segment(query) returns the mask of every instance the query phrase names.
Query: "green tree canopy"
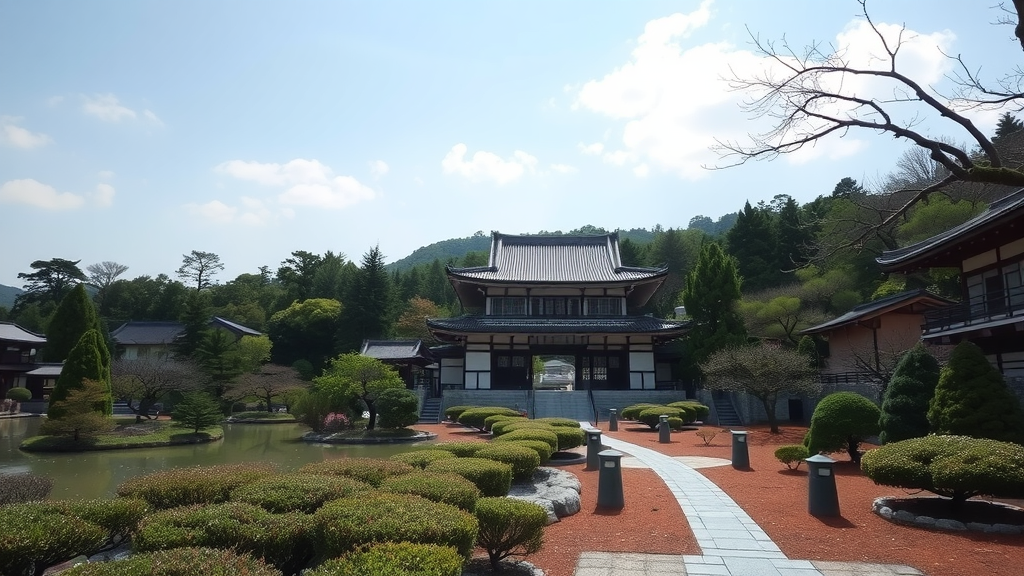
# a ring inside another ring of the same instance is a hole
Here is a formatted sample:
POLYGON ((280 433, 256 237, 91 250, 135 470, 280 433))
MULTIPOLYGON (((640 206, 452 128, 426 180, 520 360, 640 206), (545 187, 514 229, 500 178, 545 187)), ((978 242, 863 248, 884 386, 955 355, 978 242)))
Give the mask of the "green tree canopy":
POLYGON ((211 286, 213 276, 224 269, 224 264, 220 262, 220 258, 216 253, 192 250, 189 254, 183 255, 182 266, 175 272, 181 280, 196 284, 196 291, 201 291, 211 286))
POLYGON ((75 284, 86 280, 86 276, 78 266, 80 260, 72 261, 60 258, 55 258, 45 261, 39 260, 32 262, 29 266, 35 271, 28 273, 18 273, 17 277, 26 281, 23 287, 24 292, 17 297, 14 310, 19 310, 24 305, 34 302, 42 304, 50 303, 55 304, 60 301, 75 284))
POLYGON ((691 364, 690 373, 696 377, 696 365, 702 362, 715 351, 727 346, 743 344, 746 334, 742 320, 735 309, 740 296, 740 283, 734 261, 714 242, 704 244, 694 267, 687 277, 682 299, 687 314, 692 320, 694 325, 686 341, 686 357, 691 364))
POLYGON ((94 330, 88 330, 79 340, 69 353, 65 361, 60 375, 50 396, 48 412, 49 417, 59 418, 67 414, 59 403, 67 398, 72 390, 81 389, 84 381, 89 380, 98 382, 105 388, 106 396, 101 406, 97 403, 96 410, 107 415, 112 413, 110 385, 108 368, 104 368, 104 356, 98 347, 101 342, 98 332, 94 330))
POLYGON ((86 292, 84 284, 78 284, 61 300, 52 317, 47 332, 47 342, 43 351, 47 361, 58 362, 63 361, 85 332, 92 329, 100 332, 101 328, 96 308, 86 292))
POLYGON ((342 350, 358 350, 363 340, 370 338, 383 338, 389 335, 394 309, 394 295, 392 290, 391 279, 384 266, 384 256, 376 245, 363 256, 362 264, 348 290, 339 339, 342 350))
POLYGON ((929 433, 928 410, 939 378, 940 368, 937 360, 919 343, 901 358, 884 393, 879 423, 881 430, 879 436, 882 444, 925 436, 929 433))
POLYGON ((271 317, 268 327, 269 336, 273 344, 272 353, 272 360, 275 364, 290 365, 299 360, 308 360, 317 372, 322 369, 326 362, 335 352, 335 337, 338 330, 343 307, 338 300, 313 298, 292 304, 287 308, 276 313, 271 317))
POLYGON ((316 390, 327 394, 338 403, 343 402, 347 399, 356 398, 364 403, 369 414, 367 429, 374 430, 377 413, 376 400, 383 390, 405 388, 404 383, 396 370, 377 359, 350 352, 332 359, 322 375, 313 379, 316 390))

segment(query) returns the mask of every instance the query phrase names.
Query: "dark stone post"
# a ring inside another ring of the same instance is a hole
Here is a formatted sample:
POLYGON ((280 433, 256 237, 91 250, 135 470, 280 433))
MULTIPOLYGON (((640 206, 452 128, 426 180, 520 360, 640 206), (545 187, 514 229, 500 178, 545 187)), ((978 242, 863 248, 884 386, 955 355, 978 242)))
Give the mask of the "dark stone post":
POLYGON ((811 515, 821 517, 840 516, 839 504, 833 466, 834 460, 826 456, 819 454, 805 459, 809 468, 808 477, 808 510, 811 515))
POLYGON ((747 440, 747 431, 743 431, 731 430, 732 438, 732 464, 733 468, 743 470, 749 469, 749 456, 747 440))
POLYGON ((604 450, 599 453, 600 465, 597 507, 601 508, 618 510, 624 507, 623 487, 621 469, 621 461, 622 453, 614 450, 604 450))

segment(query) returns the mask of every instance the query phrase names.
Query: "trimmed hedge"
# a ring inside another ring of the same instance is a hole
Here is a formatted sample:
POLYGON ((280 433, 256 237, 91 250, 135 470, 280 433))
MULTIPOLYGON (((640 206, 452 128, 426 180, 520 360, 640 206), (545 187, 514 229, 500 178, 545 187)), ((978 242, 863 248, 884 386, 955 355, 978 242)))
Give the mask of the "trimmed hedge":
POLYGON ((224 502, 230 498, 231 491, 240 486, 275 475, 276 467, 269 463, 247 463, 242 464, 171 469, 129 479, 120 485, 117 490, 118 496, 143 499, 155 508, 164 509, 187 505, 224 502))
POLYGON ((640 404, 635 404, 622 409, 619 413, 619 419, 623 420, 638 421, 639 414, 645 409, 657 406, 657 404, 645 403, 638 403, 640 404))
POLYGON ((660 423, 660 415, 666 415, 669 417, 675 417, 686 421, 687 409, 683 408, 663 406, 650 406, 641 411, 637 417, 636 420, 648 425, 652 429, 657 429, 660 423))
POLYGON ((467 410, 472 408, 476 408, 478 406, 466 405, 459 405, 446 408, 444 412, 446 419, 456 423, 461 413, 467 410))
POLYGON ((458 418, 458 422, 462 425, 479 429, 484 431, 486 418, 496 415, 513 416, 520 416, 519 411, 504 407, 484 407, 472 408, 462 412, 458 418))
POLYGON ((672 416, 674 417, 668 417, 667 422, 671 430, 677 431, 682 429, 684 425, 684 420, 681 418, 672 416))
POLYGON ((506 496, 511 486, 512 476, 512 467, 504 463, 482 458, 468 457, 445 460, 438 460, 428 465, 425 470, 429 472, 456 474, 472 482, 480 491, 483 496, 506 496))
POLYGON ((540 465, 544 465, 550 460, 551 456, 554 452, 548 443, 538 440, 514 440, 506 443, 508 444, 523 446, 530 448, 537 452, 540 459, 540 465))
POLYGON ((536 451, 528 447, 521 446, 506 442, 489 446, 477 452, 475 457, 487 459, 505 463, 512 466, 513 481, 522 481, 531 479, 535 471, 540 465, 540 456, 536 451))
POLYGON ((24 474, 0 474, 0 506, 36 500, 44 500, 52 490, 53 480, 44 476, 26 473, 24 474))
POLYGON ((338 458, 304 465, 297 472, 307 474, 341 476, 355 479, 375 487, 380 486, 383 481, 391 477, 409 473, 415 470, 412 465, 395 460, 371 458, 338 458))
POLYGON ((450 452, 461 458, 474 456, 477 451, 489 445, 484 442, 470 442, 447 442, 431 445, 428 449, 435 450, 440 450, 450 452))
MULTIPOLYGON (((451 546, 467 559, 472 553, 478 530, 476 517, 453 506, 437 503, 415 495, 388 493, 371 493, 354 498, 347 498, 330 502, 318 510, 313 516, 318 552, 322 557, 336 557, 356 550, 361 546, 383 542, 405 542, 451 546)), ((432 465, 458 461, 437 461, 432 465)))
POLYGON ((910 489, 923 490, 951 498, 954 506, 975 495, 983 494, 996 497, 1017 498, 1024 497, 1024 446, 1012 443, 961 436, 933 435, 891 443, 867 452, 862 459, 861 467, 866 476, 878 484, 910 489))
POLYGON ((390 542, 372 546, 336 559, 329 560, 315 569, 305 572, 303 576, 461 576, 464 559, 454 547, 429 544, 395 543, 390 542))
POLYGON ((879 433, 880 409, 870 400, 859 394, 851 392, 836 392, 826 396, 819 402, 812 415, 810 425, 804 441, 809 453, 836 452, 845 449, 855 464, 860 462, 861 454, 858 449, 859 443, 869 437, 879 433))
POLYGON ((492 434, 495 438, 503 435, 515 430, 526 429, 533 429, 554 430, 555 427, 549 424, 535 420, 522 419, 505 422, 498 422, 492 429, 492 434))
POLYGON ((525 421, 528 419, 520 415, 514 416, 500 414, 489 416, 484 419, 484 430, 493 430, 493 425, 499 422, 506 421, 525 421))
POLYGON ((114 547, 127 539, 135 533, 141 520, 152 510, 150 506, 145 500, 130 498, 119 498, 111 500, 71 500, 47 501, 38 503, 41 507, 51 509, 56 513, 66 516, 73 516, 91 524, 101 527, 107 531, 107 538, 106 547, 114 547))
POLYGON ((25 402, 31 400, 32 396, 32 392, 26 388, 16 387, 8 390, 6 394, 6 398, 18 402, 25 402))
POLYGON ((550 446, 553 452, 558 451, 559 447, 558 440, 558 436, 552 427, 544 428, 534 428, 518 429, 510 431, 494 439, 493 442, 511 442, 519 440, 537 440, 545 442, 550 446))
POLYGON ((558 443, 558 450, 567 450, 584 445, 586 442, 586 433, 580 428, 572 428, 561 426, 554 426, 550 428, 556 435, 558 443))
POLYGON ((46 568, 83 554, 95 553, 107 540, 108 530, 74 516, 62 514, 54 508, 39 502, 31 502, 0 507, 0 574, 14 576, 25 574, 41 573, 46 568))
POLYGON ((670 407, 683 408, 687 409, 687 414, 691 419, 686 422, 687 423, 698 421, 706 422, 710 414, 710 409, 708 406, 694 400, 685 400, 666 404, 670 407))
POLYGON ((579 421, 567 418, 555 417, 547 417, 543 418, 535 419, 532 421, 558 427, 581 428, 579 421))
POLYGON ((371 490, 370 485, 352 478, 295 473, 263 479, 237 488, 231 493, 231 500, 255 505, 273 513, 298 512, 311 513, 328 501, 371 490))
POLYGON ((776 449, 774 453, 775 457, 781 462, 786 465, 788 469, 794 470, 798 469, 800 465, 805 459, 809 457, 809 453, 807 448, 802 445, 783 445, 776 449))
POLYGON ((402 462, 411 465, 416 468, 423 469, 432 461, 458 457, 453 452, 444 450, 430 449, 418 450, 397 454, 390 457, 391 460, 402 462))
POLYGON ((206 576, 210 575, 225 576, 281 576, 281 572, 259 560, 246 555, 240 555, 228 550, 222 550, 210 548, 177 548, 170 550, 165 550, 142 554, 135 554, 124 559, 108 562, 81 564, 62 572, 62 576, 206 576))
POLYGON ((512 498, 483 498, 478 501, 475 514, 479 523, 478 546, 487 551, 493 569, 498 571, 500 561, 509 556, 516 555, 523 556, 540 551, 543 538, 543 530, 547 522, 547 513, 544 508, 536 504, 512 498))
POLYGON ((411 494, 423 497, 434 502, 452 505, 472 513, 477 500, 481 497, 480 491, 473 482, 457 474, 418 471, 412 473, 387 479, 381 486, 381 490, 394 493, 411 494))

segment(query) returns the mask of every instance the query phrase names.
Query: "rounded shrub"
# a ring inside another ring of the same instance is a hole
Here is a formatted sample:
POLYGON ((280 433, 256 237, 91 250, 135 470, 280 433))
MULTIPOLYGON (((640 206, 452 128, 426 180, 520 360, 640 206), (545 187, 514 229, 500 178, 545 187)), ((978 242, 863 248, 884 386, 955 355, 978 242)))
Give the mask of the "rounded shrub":
MULTIPOLYGON (((321 557, 336 557, 356 550, 362 546, 383 542, 404 542, 450 546, 467 559, 472 552, 477 534, 477 522, 474 516, 453 506, 437 503, 415 495, 388 493, 370 493, 359 497, 336 500, 320 508, 312 517, 317 537, 317 551, 321 557)), ((432 465, 457 461, 437 461, 432 465)))
POLYGON ((528 420, 522 416, 512 416, 499 414, 486 417, 484 420, 484 429, 487 430, 493 431, 493 427, 496 423, 506 421, 523 421, 528 420))
POLYGON ((959 436, 933 435, 886 444, 863 455, 861 467, 866 476, 878 484, 932 492, 952 499, 954 506, 975 495, 984 494, 996 497, 1017 498, 1024 497, 1024 446, 1013 443, 959 436))
POLYGON ((53 480, 44 476, 26 473, 24 474, 0 474, 0 506, 36 500, 44 500, 52 490, 53 480))
POLYGON ((684 420, 681 418, 673 416, 668 418, 667 421, 671 430, 675 430, 677 431, 682 429, 684 425, 684 420))
POLYGON ((697 421, 706 422, 711 413, 709 407, 694 400, 685 400, 666 404, 670 407, 683 408, 687 410, 687 417, 689 418, 685 423, 691 423, 697 421))
POLYGON ((409 473, 415 470, 412 465, 395 460, 371 458, 338 458, 305 465, 298 470, 299 473, 321 475, 342 476, 355 479, 375 487, 379 486, 387 478, 409 473))
POLYGON ((558 427, 581 428, 579 421, 567 418, 555 417, 547 417, 535 419, 532 421, 558 427))
POLYGON ((508 556, 515 555, 524 556, 539 551, 542 544, 543 530, 547 522, 547 512, 539 505, 512 498, 480 498, 475 513, 480 526, 477 545, 487 551, 493 569, 498 571, 500 561, 508 556))
POLYGON ((927 435, 930 431, 927 416, 930 400, 934 395, 940 372, 940 368, 936 359, 919 343, 901 358, 885 391, 881 407, 879 439, 883 444, 927 435))
POLYGON ((232 551, 209 548, 177 548, 173 549, 132 555, 124 559, 108 562, 84 563, 60 573, 65 576, 204 576, 208 575, 227 576, 282 576, 280 571, 251 556, 236 554, 232 551))
POLYGON ((418 398, 412 391, 403 388, 381 390, 374 404, 377 410, 377 425, 382 428, 403 428, 413 425, 419 420, 418 403, 418 398))
POLYGON ((507 444, 524 446, 533 450, 536 451, 540 459, 540 464, 544 465, 550 460, 551 456, 554 452, 548 443, 538 440, 512 440, 514 441, 506 442, 507 444))
POLYGON ((434 450, 438 450, 450 452, 458 457, 472 457, 479 450, 487 446, 487 442, 470 442, 446 442, 430 445, 429 449, 434 450))
POLYGON ((535 420, 523 419, 497 423, 492 429, 492 433, 495 438, 515 430, 526 429, 534 429, 553 430, 555 427, 549 424, 535 420))
POLYGON ((550 428, 556 435, 558 443, 558 450, 567 450, 584 445, 586 442, 586 434, 581 428, 572 428, 561 426, 555 426, 550 428))
POLYGON ((6 398, 18 402, 25 402, 31 400, 32 396, 32 393, 28 388, 16 387, 8 390, 6 394, 6 398))
POLYGON ((107 540, 108 531, 102 527, 85 521, 77 517, 63 514, 55 509, 40 502, 31 502, 0 507, 0 575, 42 574, 44 569, 80 555, 95 553, 107 540))
POLYGON ((671 417, 676 417, 685 420, 686 409, 680 408, 674 408, 666 406, 652 406, 646 408, 639 413, 636 420, 648 425, 651 429, 657 429, 660 423, 660 416, 665 415, 671 417))
POLYGON ((461 413, 469 409, 477 407, 478 406, 466 405, 458 405, 449 407, 444 410, 445 418, 452 422, 457 422, 459 417, 461 413))
POLYGON ((512 476, 512 467, 504 463, 482 458, 468 457, 445 460, 438 460, 428 465, 425 470, 429 472, 452 474, 456 474, 472 482, 480 491, 483 496, 506 496, 511 486, 512 476))
POLYGON ((799 468, 800 463, 809 457, 808 448, 801 444, 799 445, 783 445, 776 449, 774 453, 775 457, 781 462, 786 465, 788 469, 795 470, 799 468))
POLYGON ((538 440, 548 443, 553 452, 558 451, 559 447, 558 440, 558 436, 551 426, 547 428, 529 428, 512 430, 494 439, 493 442, 511 442, 519 440, 538 440))
POLYGON ((456 474, 439 473, 423 471, 419 471, 387 479, 381 486, 381 490, 388 492, 417 495, 435 502, 452 505, 467 511, 472 512, 480 495, 480 491, 473 482, 456 474))
POLYGON ((531 479, 536 470, 540 465, 540 456, 534 449, 506 442, 489 446, 477 452, 475 457, 487 459, 505 463, 512 466, 513 481, 523 481, 531 479))
POLYGON ((635 404, 622 409, 619 413, 619 419, 624 420, 637 421, 640 413, 644 410, 659 405, 648 403, 641 403, 639 404, 635 404))
POLYGON ((273 513, 296 512, 312 513, 326 502, 332 500, 371 490, 370 485, 352 478, 295 473, 267 478, 236 488, 231 494, 231 500, 255 505, 273 513))
POLYGON ((458 422, 462 425, 479 429, 484 431, 485 427, 484 422, 488 417, 496 415, 513 416, 520 416, 519 411, 504 407, 479 407, 477 408, 472 408, 461 413, 458 418, 458 422))
POLYGON ((116 491, 119 496, 145 500, 156 509, 163 509, 193 504, 216 503, 228 500, 232 490, 245 484, 269 477, 277 472, 275 466, 268 463, 248 463, 242 464, 171 469, 129 479, 120 485, 116 491))
POLYGON ((91 524, 99 526, 107 531, 107 541, 112 544, 118 544, 128 538, 135 533, 141 520, 151 511, 150 505, 143 500, 132 498, 117 498, 112 500, 64 500, 39 502, 41 506, 52 509, 57 513, 67 516, 73 516, 91 524))
POLYGON ((406 542, 394 543, 388 542, 371 546, 335 559, 328 560, 316 568, 305 572, 305 576, 461 576, 464 559, 454 547, 429 544, 415 544, 406 542))
POLYGON ((851 392, 836 392, 826 396, 819 402, 812 415, 810 426, 803 443, 811 454, 835 452, 844 449, 848 452, 853 462, 859 463, 861 455, 858 448, 860 442, 871 436, 878 434, 880 410, 872 401, 859 394, 851 392))
POLYGON ((453 452, 444 450, 427 449, 425 450, 417 450, 396 454, 390 457, 391 460, 402 462, 411 465, 416 468, 424 469, 431 461, 458 457, 453 452))

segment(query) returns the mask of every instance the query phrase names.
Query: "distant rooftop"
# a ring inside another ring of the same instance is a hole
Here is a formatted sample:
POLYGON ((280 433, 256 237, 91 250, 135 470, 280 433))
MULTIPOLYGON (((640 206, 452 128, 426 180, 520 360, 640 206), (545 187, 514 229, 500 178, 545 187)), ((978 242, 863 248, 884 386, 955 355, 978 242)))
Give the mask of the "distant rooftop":
POLYGON ((818 334, 831 331, 836 328, 857 323, 889 312, 900 311, 907 313, 921 313, 926 309, 931 309, 950 305, 954 302, 931 293, 926 290, 921 289, 903 292, 858 305, 846 313, 834 319, 819 325, 802 330, 799 334, 818 334))
POLYGON ((46 343, 46 337, 27 330, 16 324, 8 322, 0 322, 0 341, 15 342, 41 345, 46 343))

